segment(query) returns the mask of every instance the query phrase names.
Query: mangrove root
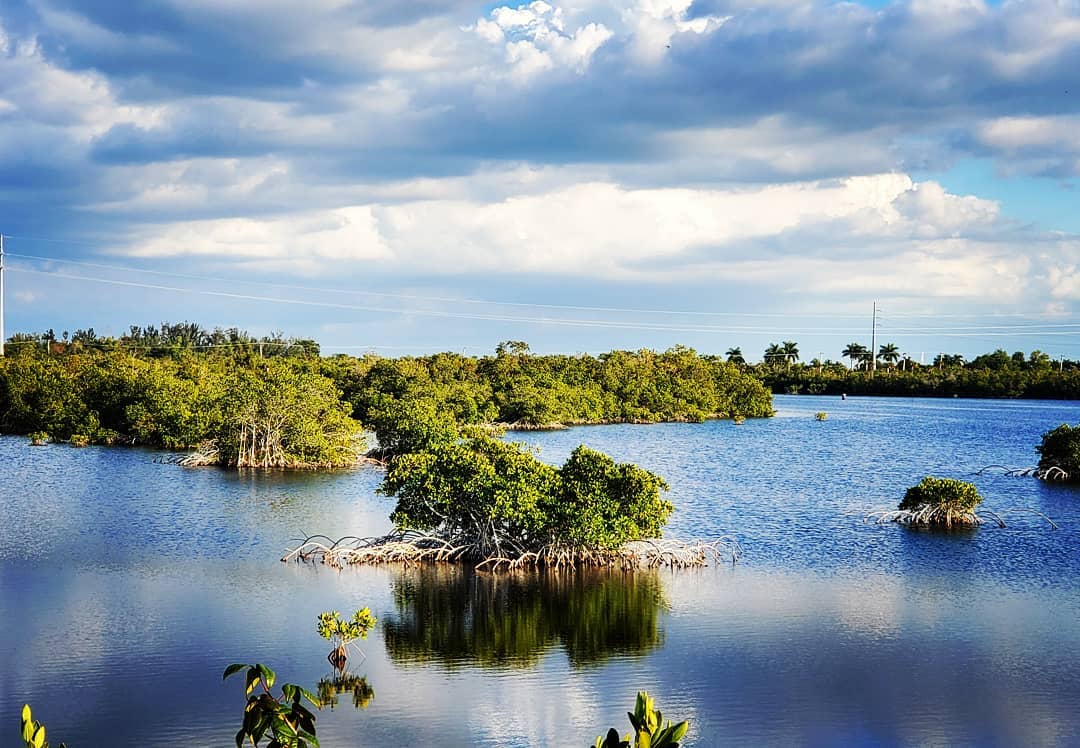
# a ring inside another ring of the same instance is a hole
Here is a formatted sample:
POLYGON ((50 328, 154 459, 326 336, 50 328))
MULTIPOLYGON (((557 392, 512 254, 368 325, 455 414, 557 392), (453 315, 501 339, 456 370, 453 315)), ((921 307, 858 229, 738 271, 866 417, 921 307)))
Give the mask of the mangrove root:
POLYGON ((978 527, 989 522, 1002 528, 1007 527, 1003 516, 1012 513, 1031 513, 1043 518, 1056 530, 1060 527, 1048 516, 1036 510, 1023 507, 1016 507, 1000 511, 983 509, 981 514, 974 511, 959 512, 929 505, 915 510, 875 510, 865 516, 866 521, 879 524, 896 523, 906 526, 957 529, 978 527))
POLYGON ((334 540, 322 534, 297 539, 297 547, 287 550, 281 561, 316 562, 341 570, 345 565, 402 563, 407 565, 425 562, 473 563, 478 571, 499 572, 531 567, 555 568, 585 566, 631 569, 668 567, 679 568, 706 566, 710 560, 735 563, 742 556, 742 548, 736 540, 727 536, 711 541, 685 541, 662 539, 631 541, 616 549, 602 549, 561 546, 546 546, 538 550, 500 555, 485 555, 479 552, 479 542, 466 538, 449 539, 414 531, 403 531, 376 538, 358 538, 350 536, 334 540))
POLYGON ((1041 480, 1052 481, 1065 481, 1069 479, 1068 472, 1057 466, 1040 467, 1010 468, 1006 466, 997 464, 985 466, 974 474, 980 475, 988 471, 1000 470, 1005 475, 1011 477, 1035 477, 1041 480))

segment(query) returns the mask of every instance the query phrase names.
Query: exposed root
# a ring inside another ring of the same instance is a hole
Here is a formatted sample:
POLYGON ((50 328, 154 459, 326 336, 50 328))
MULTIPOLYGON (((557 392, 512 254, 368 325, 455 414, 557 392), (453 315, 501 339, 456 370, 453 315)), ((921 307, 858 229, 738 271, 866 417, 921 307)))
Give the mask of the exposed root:
POLYGON ((974 474, 980 475, 988 471, 1000 470, 1005 475, 1011 477, 1035 477, 1041 480, 1050 481, 1065 481, 1069 479, 1069 475, 1067 471, 1055 465, 1044 468, 1040 467, 1009 468, 1003 465, 994 464, 985 466, 974 474))
POLYGON ((202 444, 194 451, 184 456, 178 460, 176 464, 186 467, 199 467, 217 465, 221 463, 221 456, 215 443, 211 442, 207 442, 202 444))
POLYGON ((928 505, 915 510, 875 510, 865 516, 866 521, 878 524, 895 523, 907 526, 946 529, 957 529, 974 528, 990 522, 1002 528, 1007 527, 1003 516, 1010 513, 1030 513, 1042 517, 1056 530, 1060 527, 1048 516, 1036 510, 1023 507, 1014 507, 1000 512, 984 508, 981 513, 949 511, 932 505, 928 505))
POLYGON ((321 563, 339 570, 347 565, 400 563, 407 565, 430 562, 474 563, 476 571, 497 572, 530 568, 609 567, 627 570, 641 568, 681 568, 707 566, 708 561, 736 563, 743 553, 738 541, 727 536, 711 541, 683 541, 668 539, 632 541, 617 549, 593 549, 580 547, 550 546, 517 554, 482 555, 477 543, 469 539, 449 539, 414 531, 403 531, 376 538, 346 537, 334 540, 324 535, 312 535, 295 541, 301 543, 295 548, 287 550, 281 561, 321 563))
POLYGON ((973 511, 961 511, 949 510, 933 505, 926 505, 914 510, 903 509, 885 510, 879 510, 871 512, 866 516, 867 521, 873 521, 878 524, 895 523, 907 526, 924 527, 936 527, 948 529, 977 527, 988 521, 973 511))

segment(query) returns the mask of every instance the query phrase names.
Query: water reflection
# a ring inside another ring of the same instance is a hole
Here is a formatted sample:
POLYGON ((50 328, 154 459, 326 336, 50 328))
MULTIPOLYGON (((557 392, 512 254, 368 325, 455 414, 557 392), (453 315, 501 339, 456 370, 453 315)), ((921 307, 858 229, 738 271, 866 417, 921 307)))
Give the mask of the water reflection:
POLYGON ((484 667, 529 667, 535 665, 552 646, 561 646, 574 668, 601 662, 613 656, 642 654, 662 645, 664 636, 659 626, 660 612, 667 607, 658 575, 650 570, 630 573, 593 569, 570 571, 545 570, 492 575, 454 566, 427 566, 403 570, 392 580, 396 615, 384 615, 383 633, 387 651, 395 663, 437 662, 449 667, 472 663, 484 667))
POLYGON ((375 697, 375 690, 368 682, 365 676, 360 676, 344 670, 335 670, 333 674, 322 678, 317 685, 317 694, 324 707, 329 707, 332 711, 338 704, 338 697, 345 694, 351 694, 352 703, 355 709, 366 710, 375 697))

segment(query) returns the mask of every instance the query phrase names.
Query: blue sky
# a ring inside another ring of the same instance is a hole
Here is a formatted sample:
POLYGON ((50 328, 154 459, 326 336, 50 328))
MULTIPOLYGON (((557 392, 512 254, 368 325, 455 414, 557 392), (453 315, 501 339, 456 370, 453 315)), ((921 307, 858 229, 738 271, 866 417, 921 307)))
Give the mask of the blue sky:
POLYGON ((398 354, 440 350, 489 351, 502 339, 525 339, 537 350, 573 352, 686 344, 711 353, 738 346, 753 360, 771 342, 797 340, 804 358, 834 357, 850 342, 870 343, 872 304, 881 307, 879 339, 915 356, 1036 349, 1080 359, 1080 179, 1080 4, 1074 0, 910 0, 852 3, 811 0, 578 0, 505 4, 431 0, 311 0, 149 0, 145 3, 9 0, 0 7, 0 231, 7 236, 6 332, 86 327, 117 334, 130 325, 182 319, 318 338, 328 350, 398 354))

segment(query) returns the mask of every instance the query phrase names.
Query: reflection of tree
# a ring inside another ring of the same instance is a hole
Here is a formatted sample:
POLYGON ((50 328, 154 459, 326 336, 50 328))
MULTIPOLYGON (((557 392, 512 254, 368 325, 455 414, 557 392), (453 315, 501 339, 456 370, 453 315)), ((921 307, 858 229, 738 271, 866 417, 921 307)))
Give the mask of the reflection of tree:
POLYGON ((338 696, 347 692, 352 694, 353 706, 358 709, 366 709, 375 696, 374 688, 368 684, 365 677, 352 674, 345 671, 335 670, 333 677, 324 677, 317 683, 317 695, 324 706, 328 706, 332 709, 338 705, 338 696))
POLYGON ((408 569, 400 573, 392 583, 397 614, 384 616, 384 638, 389 655, 396 661, 413 662, 438 661, 448 666, 467 664, 528 667, 538 662, 550 646, 561 645, 574 667, 598 662, 613 655, 639 654, 661 645, 663 637, 658 627, 659 610, 665 606, 661 582, 654 571, 621 572, 602 569, 580 569, 576 571, 539 570, 513 574, 487 575, 449 564, 408 569))

